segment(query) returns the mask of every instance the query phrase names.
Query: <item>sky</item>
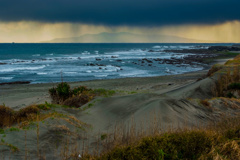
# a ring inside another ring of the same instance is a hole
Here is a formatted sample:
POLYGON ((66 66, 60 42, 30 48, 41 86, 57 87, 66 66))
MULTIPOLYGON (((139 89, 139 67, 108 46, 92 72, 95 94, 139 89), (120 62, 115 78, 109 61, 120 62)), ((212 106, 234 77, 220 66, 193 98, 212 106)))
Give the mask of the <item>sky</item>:
POLYGON ((240 4, 240 0, 0 0, 0 42, 36 42, 47 41, 56 38, 74 37, 86 34, 97 34, 103 32, 108 32, 112 33, 119 32, 127 32, 141 34, 150 34, 178 36, 193 39, 223 42, 231 42, 240 43, 240 12, 239 8, 240 4))

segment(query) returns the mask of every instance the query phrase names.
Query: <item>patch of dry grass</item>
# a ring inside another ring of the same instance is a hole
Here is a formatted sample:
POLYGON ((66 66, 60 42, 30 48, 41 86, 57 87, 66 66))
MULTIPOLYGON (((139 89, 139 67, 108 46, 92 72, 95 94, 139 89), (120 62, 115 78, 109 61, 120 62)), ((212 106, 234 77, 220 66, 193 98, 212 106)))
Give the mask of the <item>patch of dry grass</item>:
POLYGON ((155 132, 150 135, 142 134, 141 136, 136 132, 138 132, 135 128, 129 136, 129 132, 125 132, 123 135, 119 135, 119 130, 115 133, 120 137, 113 139, 109 139, 108 137, 104 140, 105 146, 109 146, 103 149, 99 154, 84 154, 82 159, 99 159, 103 160, 112 159, 176 159, 199 159, 203 160, 208 159, 233 159, 240 160, 240 149, 239 145, 240 139, 240 117, 236 117, 234 118, 225 118, 221 121, 216 124, 209 125, 206 127, 197 128, 193 129, 179 129, 172 131, 171 130, 164 132, 155 132))
POLYGON ((0 124, 0 128, 7 127, 12 125, 16 123, 20 123, 26 121, 32 121, 36 119, 38 114, 40 110, 37 106, 29 106, 19 110, 20 111, 15 111, 12 109, 8 107, 0 105, 0 113, 1 119, 0 124))

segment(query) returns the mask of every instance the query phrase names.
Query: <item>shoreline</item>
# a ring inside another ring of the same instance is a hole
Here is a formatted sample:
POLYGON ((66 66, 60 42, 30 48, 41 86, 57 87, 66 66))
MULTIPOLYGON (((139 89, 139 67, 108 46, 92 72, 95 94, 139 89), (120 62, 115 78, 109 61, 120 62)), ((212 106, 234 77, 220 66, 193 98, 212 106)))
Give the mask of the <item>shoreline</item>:
MULTIPOLYGON (((86 86, 93 89, 101 88, 111 90, 116 90, 121 92, 125 91, 128 92, 145 93, 150 92, 154 92, 162 88, 162 93, 191 83, 205 76, 212 65, 217 64, 221 64, 225 63, 228 59, 215 59, 212 63, 205 66, 203 70, 192 72, 187 72, 182 74, 166 75, 162 76, 144 77, 128 77, 113 79, 107 79, 93 80, 72 82, 68 82, 72 88, 80 86, 86 86)), ((21 108, 25 107, 29 105, 39 104, 47 102, 50 103, 51 101, 47 90, 61 82, 56 82, 54 83, 18 84, 0 85, 0 103, 10 107, 17 110, 21 108)))

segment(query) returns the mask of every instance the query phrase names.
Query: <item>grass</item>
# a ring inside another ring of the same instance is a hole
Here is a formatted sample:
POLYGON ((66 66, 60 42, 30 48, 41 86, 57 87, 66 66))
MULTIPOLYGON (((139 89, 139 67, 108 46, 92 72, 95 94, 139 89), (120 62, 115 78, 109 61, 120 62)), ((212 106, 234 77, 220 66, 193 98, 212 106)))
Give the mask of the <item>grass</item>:
POLYGON ((1 121, 0 122, 0 128, 1 128, 13 125, 13 124, 18 123, 25 121, 30 121, 35 119, 40 110, 37 106, 29 106, 25 108, 18 110, 20 111, 15 111, 12 109, 8 107, 4 106, 1 105, 0 108, 1 121))
MULTIPOLYGON (((121 136, 119 135, 121 140, 115 138, 111 141, 107 135, 103 134, 101 136, 101 140, 105 140, 103 141, 106 142, 105 146, 111 146, 103 149, 103 151, 98 154, 93 155, 91 154, 82 154, 83 159, 97 159, 102 160, 117 159, 115 160, 128 159, 132 160, 139 159, 167 159, 203 159, 201 160, 210 159, 239 159, 240 153, 239 140, 240 142, 240 117, 235 117, 233 118, 225 118, 221 121, 216 124, 211 124, 207 126, 193 129, 183 129, 171 130, 164 132, 156 132, 149 135, 143 134, 139 137, 135 128, 130 137, 128 133, 126 133, 121 136), (128 138, 136 139, 127 144, 126 141, 129 141, 128 138)), ((118 134, 121 132, 113 133, 118 134)))
POLYGON ((228 71, 220 76, 219 77, 212 89, 212 94, 216 97, 228 97, 232 94, 233 94, 231 90, 234 89, 238 90, 238 85, 240 81, 240 68, 239 70, 240 64, 234 66, 230 69, 229 67, 228 70, 228 71))
POLYGON ((208 77, 213 75, 215 73, 223 68, 223 65, 216 64, 214 65, 213 65, 210 69, 207 74, 208 77))

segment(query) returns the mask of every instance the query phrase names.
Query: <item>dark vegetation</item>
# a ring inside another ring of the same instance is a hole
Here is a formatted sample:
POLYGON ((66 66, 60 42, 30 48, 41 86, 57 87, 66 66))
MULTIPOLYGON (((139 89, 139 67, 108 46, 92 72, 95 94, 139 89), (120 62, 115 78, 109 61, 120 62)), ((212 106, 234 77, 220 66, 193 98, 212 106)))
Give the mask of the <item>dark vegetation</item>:
POLYGON ((124 143, 129 140, 125 134, 125 141, 117 142, 115 141, 105 140, 108 145, 115 143, 115 146, 106 150, 100 154, 95 155, 85 154, 82 159, 98 159, 105 160, 114 159, 118 160, 125 159, 156 159, 160 160, 177 159, 196 159, 203 160, 207 159, 211 160, 220 159, 239 160, 240 150, 239 144, 240 136, 240 117, 235 117, 233 118, 224 118, 216 124, 209 125, 205 127, 200 127, 196 129, 180 129, 173 131, 158 132, 154 134, 149 136, 143 135, 139 137, 136 135, 130 138, 135 140, 130 143, 124 143))
POLYGON ((69 84, 65 82, 61 82, 63 83, 58 84, 56 88, 54 87, 48 90, 52 99, 52 102, 56 104, 60 104, 72 107, 78 108, 82 106, 90 101, 95 97, 98 96, 104 96, 106 97, 111 96, 116 93, 114 92, 116 91, 101 89, 94 89, 96 90, 89 89, 85 86, 80 86, 73 89, 71 89, 69 84))
POLYGON ((0 128, 12 126, 13 124, 20 123, 26 121, 32 121, 36 119, 36 118, 39 113, 40 109, 36 106, 29 106, 25 108, 18 110, 20 111, 15 111, 12 109, 3 105, 0 105, 0 113, 1 119, 0 124, 0 128))

